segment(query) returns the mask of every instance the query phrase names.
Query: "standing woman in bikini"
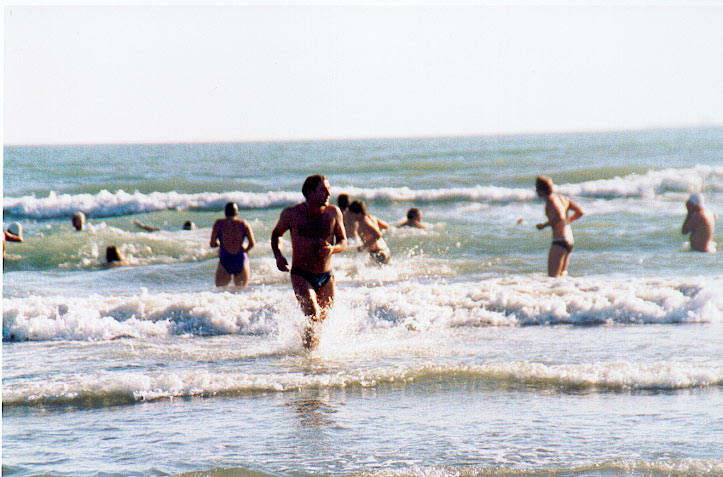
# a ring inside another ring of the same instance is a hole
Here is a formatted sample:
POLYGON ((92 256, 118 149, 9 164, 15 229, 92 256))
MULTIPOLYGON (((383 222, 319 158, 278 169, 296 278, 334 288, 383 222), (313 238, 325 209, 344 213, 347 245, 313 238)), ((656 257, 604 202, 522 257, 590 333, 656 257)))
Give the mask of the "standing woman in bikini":
POLYGON ((228 202, 225 207, 225 219, 217 219, 212 229, 210 244, 212 248, 219 247, 219 263, 216 270, 215 281, 216 286, 225 286, 229 284, 233 275, 234 285, 245 287, 249 281, 250 271, 248 253, 255 245, 255 240, 253 232, 247 221, 238 218, 238 207, 234 202, 228 202), (247 245, 243 246, 246 239, 247 245))
POLYGON ((545 211, 548 221, 536 225, 539 231, 550 225, 552 229, 553 237, 548 257, 548 274, 551 278, 566 275, 570 255, 573 249, 574 241, 570 224, 584 215, 581 208, 566 197, 553 192, 554 185, 550 177, 540 176, 536 178, 536 190, 539 197, 544 198, 546 203, 545 211), (569 217, 567 216, 572 209, 573 215, 569 217))

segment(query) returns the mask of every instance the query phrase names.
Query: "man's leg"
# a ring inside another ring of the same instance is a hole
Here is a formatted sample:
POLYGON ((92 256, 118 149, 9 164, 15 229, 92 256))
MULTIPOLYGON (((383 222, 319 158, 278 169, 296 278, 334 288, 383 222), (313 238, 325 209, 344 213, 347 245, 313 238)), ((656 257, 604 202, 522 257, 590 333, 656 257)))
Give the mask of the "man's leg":
POLYGON ((563 258, 562 264, 561 275, 566 276, 571 252, 566 252, 563 258))
POLYGON ((317 300, 319 308, 319 317, 318 319, 319 323, 323 322, 326 318, 334 303, 335 295, 335 281, 333 275, 330 280, 317 292, 317 300))
POLYGON ((562 269, 564 258, 567 253, 564 247, 556 245, 551 245, 549 252, 548 259, 548 276, 553 277, 558 277, 562 273, 562 269))
POLYGON ((303 341, 304 347, 311 348, 319 343, 314 338, 314 326, 318 318, 319 310, 311 284, 305 278, 295 275, 291 275, 292 286, 303 313, 307 317, 307 321, 304 332, 303 341))

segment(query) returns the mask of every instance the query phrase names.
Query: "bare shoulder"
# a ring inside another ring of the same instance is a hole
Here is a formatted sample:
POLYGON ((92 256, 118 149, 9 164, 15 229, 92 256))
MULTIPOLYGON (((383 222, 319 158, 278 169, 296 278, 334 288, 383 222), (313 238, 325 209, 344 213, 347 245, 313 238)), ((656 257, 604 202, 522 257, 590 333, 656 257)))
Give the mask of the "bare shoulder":
POLYGON ((298 215, 301 211, 301 207, 304 203, 300 203, 295 205, 289 206, 283 209, 281 213, 281 217, 284 218, 289 218, 298 215))
POLYGON ((325 214, 329 215, 333 215, 339 217, 343 217, 343 215, 341 211, 337 206, 330 204, 325 207, 324 212, 325 214))

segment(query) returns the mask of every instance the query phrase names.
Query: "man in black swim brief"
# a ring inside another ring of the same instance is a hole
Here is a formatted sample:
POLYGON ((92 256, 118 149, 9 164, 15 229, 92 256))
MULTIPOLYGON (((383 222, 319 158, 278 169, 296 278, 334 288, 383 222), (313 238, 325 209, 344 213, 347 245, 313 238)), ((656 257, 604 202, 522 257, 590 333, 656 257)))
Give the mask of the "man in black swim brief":
POLYGON ((332 255, 345 251, 347 244, 347 240, 341 211, 335 206, 327 204, 330 194, 328 181, 323 175, 308 176, 301 189, 306 201, 283 210, 271 236, 271 247, 275 257, 277 268, 282 272, 290 271, 292 285, 297 299, 308 320, 304 331, 303 344, 306 348, 314 348, 318 343, 318 327, 325 319, 334 302, 335 288, 334 278, 331 269, 332 255), (279 240, 286 231, 290 231, 292 251, 292 266, 290 270, 286 259, 279 249, 279 240))
POLYGON ((332 272, 315 273, 309 272, 293 267, 289 270, 291 275, 295 275, 301 277, 307 281, 317 293, 323 288, 325 284, 329 282, 333 277, 332 272))

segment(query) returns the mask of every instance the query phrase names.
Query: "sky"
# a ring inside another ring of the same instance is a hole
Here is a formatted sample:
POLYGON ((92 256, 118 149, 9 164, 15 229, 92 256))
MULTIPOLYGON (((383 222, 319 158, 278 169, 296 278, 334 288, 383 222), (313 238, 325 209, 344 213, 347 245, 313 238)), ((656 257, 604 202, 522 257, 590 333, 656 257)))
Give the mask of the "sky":
POLYGON ((228 4, 224 6, 160 5, 114 6, 4 5, 3 67, 3 144, 154 143, 480 135, 709 126, 723 126, 723 2, 662 3, 616 2, 609 6, 590 6, 574 2, 539 4, 530 2, 507 6, 490 2, 452 6, 412 4, 378 5, 228 4))

